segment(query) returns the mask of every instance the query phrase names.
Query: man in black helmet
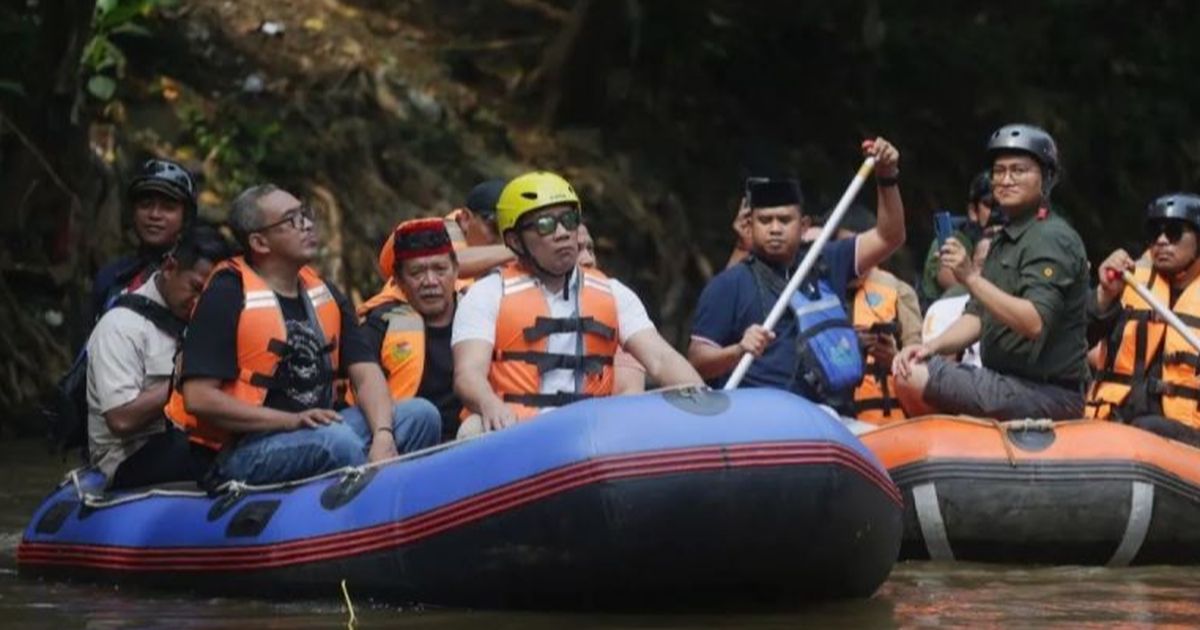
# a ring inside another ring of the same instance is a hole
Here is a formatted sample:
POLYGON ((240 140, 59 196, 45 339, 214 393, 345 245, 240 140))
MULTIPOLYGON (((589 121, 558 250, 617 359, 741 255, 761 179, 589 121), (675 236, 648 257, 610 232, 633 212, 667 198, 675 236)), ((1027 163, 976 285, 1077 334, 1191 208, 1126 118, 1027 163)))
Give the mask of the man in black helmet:
POLYGON ((1069 224, 1049 210, 1049 195, 1060 171, 1057 147, 1049 134, 1029 124, 1006 125, 993 134, 987 146, 995 204, 1009 220, 992 240, 990 253, 981 268, 974 264, 966 248, 955 238, 949 238, 940 250, 941 263, 971 295, 963 315, 940 335, 925 343, 903 349, 893 363, 899 397, 910 415, 938 412, 965 414, 1004 420, 1018 418, 1078 419, 1083 413, 1084 388, 1089 375, 1086 360, 1086 304, 1088 300, 1087 262, 1082 240, 1069 224), (956 354, 979 339, 983 368, 961 365, 942 357, 956 354))
POLYGON ((1099 342, 1104 365, 1090 389, 1084 413, 1092 418, 1117 420, 1200 447, 1200 377, 1200 351, 1190 345, 1180 333, 1154 315, 1150 306, 1131 288, 1125 287, 1120 274, 1126 270, 1195 332, 1200 325, 1200 209, 1200 196, 1188 193, 1163 195, 1150 204, 1147 211, 1146 232, 1150 245, 1147 255, 1136 262, 1125 250, 1116 250, 1099 267, 1099 284, 1088 306, 1088 342, 1099 342))
POLYGON ((128 188, 129 201, 132 208, 132 221, 139 247, 135 254, 123 257, 101 268, 94 281, 91 300, 92 316, 98 319, 120 294, 137 290, 158 267, 165 253, 171 249, 186 225, 194 221, 196 213, 196 186, 190 173, 175 161, 162 159, 151 159, 142 164, 137 175, 128 188))

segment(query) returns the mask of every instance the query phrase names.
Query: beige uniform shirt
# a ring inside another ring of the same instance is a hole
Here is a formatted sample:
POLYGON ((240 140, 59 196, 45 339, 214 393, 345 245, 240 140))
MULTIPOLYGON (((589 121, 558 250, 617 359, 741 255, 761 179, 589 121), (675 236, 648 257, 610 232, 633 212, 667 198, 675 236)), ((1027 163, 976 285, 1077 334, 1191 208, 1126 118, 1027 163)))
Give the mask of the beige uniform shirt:
MULTIPOLYGON (((133 400, 144 390, 170 378, 176 347, 176 340, 139 314, 128 308, 112 308, 99 320, 87 343, 88 363, 87 403, 88 407, 88 434, 91 463, 111 478, 119 464, 136 452, 151 436, 165 430, 165 422, 152 422, 143 430, 128 436, 118 437, 109 430, 104 414, 133 400)), ((156 287, 157 273, 134 293, 166 306, 156 287)))

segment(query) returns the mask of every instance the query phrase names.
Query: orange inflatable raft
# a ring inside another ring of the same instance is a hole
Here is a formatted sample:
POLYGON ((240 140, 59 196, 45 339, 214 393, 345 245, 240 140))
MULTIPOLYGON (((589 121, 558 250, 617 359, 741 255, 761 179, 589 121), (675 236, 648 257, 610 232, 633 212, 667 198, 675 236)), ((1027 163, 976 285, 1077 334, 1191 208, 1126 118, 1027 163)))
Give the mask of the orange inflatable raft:
POLYGON ((883 426, 860 436, 886 467, 905 498, 904 533, 900 558, 1046 564, 1200 564, 1200 450, 1126 425, 1111 422, 1027 420, 1002 423, 965 417, 927 416, 883 426))

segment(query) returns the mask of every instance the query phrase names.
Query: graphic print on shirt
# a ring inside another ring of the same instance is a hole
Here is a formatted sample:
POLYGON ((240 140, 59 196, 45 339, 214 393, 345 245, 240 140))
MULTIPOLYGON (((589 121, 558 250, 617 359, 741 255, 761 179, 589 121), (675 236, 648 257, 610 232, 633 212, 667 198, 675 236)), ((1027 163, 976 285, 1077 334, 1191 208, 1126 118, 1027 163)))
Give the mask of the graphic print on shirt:
POLYGON ((329 381, 324 373, 326 369, 323 347, 319 336, 308 321, 286 320, 287 348, 278 366, 278 372, 285 396, 304 409, 318 407, 329 381))

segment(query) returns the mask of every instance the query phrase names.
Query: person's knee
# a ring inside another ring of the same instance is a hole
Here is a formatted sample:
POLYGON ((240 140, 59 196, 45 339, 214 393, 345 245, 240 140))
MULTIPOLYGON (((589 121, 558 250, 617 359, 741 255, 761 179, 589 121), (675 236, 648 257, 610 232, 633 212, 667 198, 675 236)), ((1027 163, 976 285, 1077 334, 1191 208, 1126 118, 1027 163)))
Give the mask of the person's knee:
POLYGON ((362 465, 366 462, 363 443, 361 439, 353 430, 346 426, 338 424, 328 426, 323 428, 319 447, 326 460, 324 467, 333 468, 362 465))
POLYGON ((412 430, 424 434, 428 433, 439 434, 441 429, 441 420, 440 413, 436 406, 428 400, 421 398, 414 398, 401 402, 395 403, 393 407, 393 426, 398 427, 408 422, 412 430))
POLYGON ((934 411, 925 400, 925 392, 929 382, 929 371, 927 366, 923 364, 912 365, 910 373, 906 376, 896 375, 895 382, 896 396, 899 400, 907 415, 911 416, 928 414, 934 411))
POLYGON ((896 375, 895 380, 896 391, 898 397, 916 400, 923 400, 925 390, 929 380, 929 373, 928 368, 924 365, 914 365, 908 375, 896 375))

